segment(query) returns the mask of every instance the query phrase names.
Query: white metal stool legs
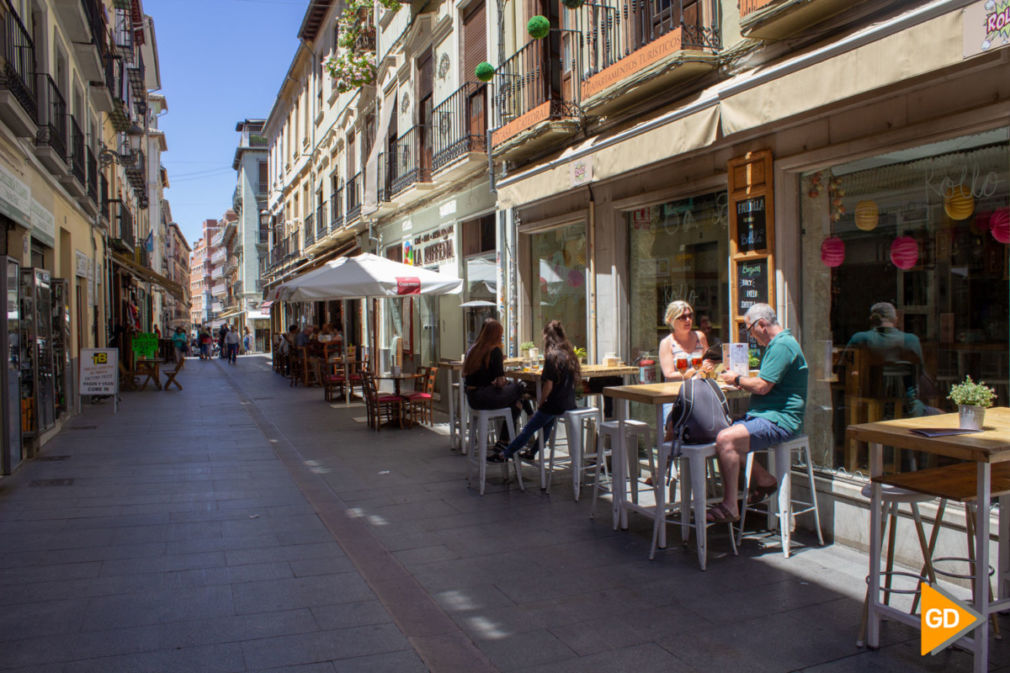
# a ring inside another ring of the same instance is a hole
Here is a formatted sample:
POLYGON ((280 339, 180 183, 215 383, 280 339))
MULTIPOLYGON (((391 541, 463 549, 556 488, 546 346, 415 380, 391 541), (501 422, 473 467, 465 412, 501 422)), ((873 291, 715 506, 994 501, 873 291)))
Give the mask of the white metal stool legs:
MULTIPOLYGON (((716 456, 714 443, 696 445, 684 444, 677 448, 681 462, 681 485, 680 510, 681 538, 685 545, 688 539, 693 515, 699 566, 704 571, 707 566, 707 530, 710 524, 707 520, 708 499, 707 494, 707 462, 716 456)), ((732 523, 728 523, 731 547, 734 556, 738 553, 732 523)), ((654 526, 665 526, 666 516, 655 518, 654 526)), ((666 478, 664 473, 660 477, 659 488, 666 488, 665 484, 666 478)), ((654 529, 654 548, 658 537, 654 529)), ((672 459, 668 463, 668 469, 672 459)))
MULTIPOLYGON (((470 409, 469 438, 469 459, 471 463, 471 472, 475 461, 479 482, 479 491, 482 496, 485 490, 487 461, 487 447, 489 439, 489 422, 494 419, 501 418, 505 421, 510 440, 516 436, 510 408, 490 410, 470 409)), ((515 468, 517 479, 520 489, 524 490, 521 471, 515 455, 510 460, 515 468)), ((503 470, 506 479, 508 472, 508 463, 504 463, 503 470)))
MULTIPOLYGON (((812 511, 815 519, 815 527, 820 545, 824 544, 820 523, 816 486, 813 471, 808 439, 807 435, 800 435, 792 439, 761 451, 773 456, 774 464, 774 475, 778 482, 777 497, 768 503, 768 524, 770 529, 777 517, 782 543, 783 555, 788 558, 791 550, 791 536, 794 517, 812 511), (810 501, 800 501, 792 499, 791 490, 792 460, 794 452, 800 453, 805 463, 810 494, 810 501)), ((741 542, 748 510, 754 511, 753 506, 747 507, 753 469, 753 458, 756 451, 752 451, 747 456, 745 464, 744 487, 741 491, 740 520, 737 535, 737 542, 741 542)))
MULTIPOLYGON (((595 423, 594 429, 588 437, 596 444, 595 431, 603 420, 598 409, 594 407, 572 409, 563 415, 568 451, 568 458, 572 473, 573 495, 575 500, 579 501, 584 459, 586 452, 586 423, 592 419, 595 423)), ((555 460, 555 449, 560 427, 555 427, 550 440, 550 456, 545 479, 542 483, 542 487, 549 493, 555 460)), ((561 426, 556 421, 555 426, 561 426)))

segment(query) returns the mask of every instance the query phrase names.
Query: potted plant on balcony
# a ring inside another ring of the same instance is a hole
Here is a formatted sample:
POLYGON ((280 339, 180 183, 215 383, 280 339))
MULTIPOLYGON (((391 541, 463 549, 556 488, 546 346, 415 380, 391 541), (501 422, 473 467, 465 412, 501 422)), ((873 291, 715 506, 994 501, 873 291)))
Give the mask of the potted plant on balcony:
POLYGON ((959 406, 959 427, 963 429, 981 430, 983 426, 985 409, 992 406, 996 395, 995 390, 982 381, 975 383, 969 375, 963 382, 952 385, 948 397, 952 401, 959 406))
MULTIPOLYGON (((350 0, 337 21, 337 44, 333 54, 321 63, 335 80, 335 87, 339 93, 343 93, 374 82, 376 65, 375 58, 375 27, 372 14, 373 4, 372 0, 350 0)), ((401 5, 397 0, 379 0, 380 6, 392 12, 399 10, 401 5)))

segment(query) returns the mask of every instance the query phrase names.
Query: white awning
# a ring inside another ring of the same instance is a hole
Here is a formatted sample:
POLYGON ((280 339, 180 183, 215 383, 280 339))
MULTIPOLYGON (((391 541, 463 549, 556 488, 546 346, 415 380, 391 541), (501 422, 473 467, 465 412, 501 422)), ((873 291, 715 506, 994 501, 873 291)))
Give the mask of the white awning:
POLYGON ((592 182, 598 182, 682 154, 705 147, 716 141, 719 125, 719 110, 717 97, 711 96, 673 112, 637 125, 623 132, 571 148, 557 159, 499 182, 496 186, 500 207, 512 207, 532 203, 570 190, 581 185, 573 181, 573 163, 591 161, 587 174, 593 176, 592 182))

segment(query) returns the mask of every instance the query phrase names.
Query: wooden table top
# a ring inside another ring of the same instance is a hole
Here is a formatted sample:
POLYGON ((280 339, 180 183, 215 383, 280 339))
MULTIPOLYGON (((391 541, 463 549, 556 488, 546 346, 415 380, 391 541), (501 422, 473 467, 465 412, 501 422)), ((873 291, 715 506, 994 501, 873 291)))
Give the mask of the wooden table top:
MULTIPOLYGON (((952 465, 909 472, 876 476, 872 480, 929 495, 959 502, 972 502, 977 500, 977 462, 965 462, 952 465)), ((1010 462, 1003 462, 992 467, 990 479, 991 495, 995 497, 1010 493, 1010 462)))
MULTIPOLYGON (((675 401, 679 395, 683 381, 671 381, 667 382, 607 387, 603 389, 603 394, 608 397, 654 405, 659 405, 675 401)), ((746 392, 738 388, 719 384, 727 398, 747 396, 746 392)))
POLYGON ((942 437, 926 437, 913 433, 912 429, 959 428, 958 413, 906 418, 848 426, 846 433, 848 439, 947 456, 961 460, 980 462, 997 462, 1010 461, 1010 408, 996 407, 985 410, 984 432, 942 437))
POLYGON ((374 378, 378 379, 395 380, 406 380, 420 378, 424 376, 423 374, 402 372, 399 374, 394 374, 391 372, 377 373, 374 378))

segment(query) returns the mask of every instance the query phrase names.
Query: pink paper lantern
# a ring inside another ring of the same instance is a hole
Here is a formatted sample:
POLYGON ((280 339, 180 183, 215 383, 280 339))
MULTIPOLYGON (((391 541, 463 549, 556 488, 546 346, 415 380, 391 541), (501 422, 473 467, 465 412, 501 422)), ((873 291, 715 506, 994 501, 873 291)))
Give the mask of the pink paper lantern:
POLYGON ((836 236, 826 238, 822 243, 821 250, 821 259, 824 264, 829 267, 835 267, 839 266, 843 263, 845 256, 845 246, 843 240, 836 236))
POLYGON ((890 251, 890 259, 895 266, 903 270, 907 270, 915 266, 918 260, 919 253, 917 241, 913 238, 908 236, 901 236, 893 240, 890 251))
POLYGON ((1003 208, 993 213, 990 219, 990 231, 994 239, 1005 244, 1010 242, 1010 208, 1003 208))

